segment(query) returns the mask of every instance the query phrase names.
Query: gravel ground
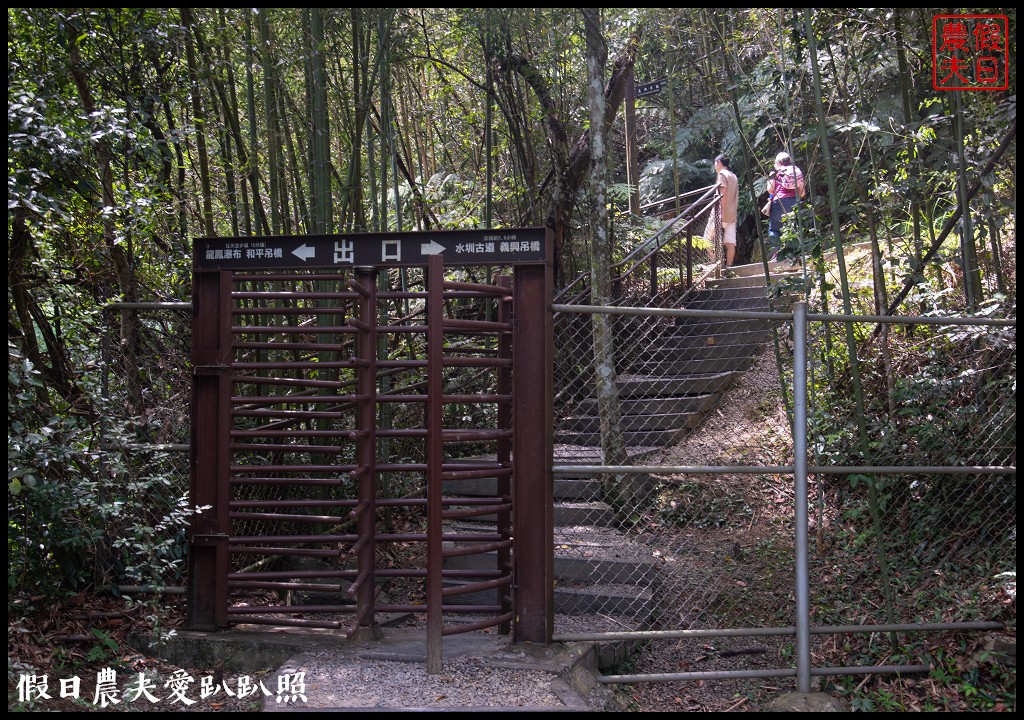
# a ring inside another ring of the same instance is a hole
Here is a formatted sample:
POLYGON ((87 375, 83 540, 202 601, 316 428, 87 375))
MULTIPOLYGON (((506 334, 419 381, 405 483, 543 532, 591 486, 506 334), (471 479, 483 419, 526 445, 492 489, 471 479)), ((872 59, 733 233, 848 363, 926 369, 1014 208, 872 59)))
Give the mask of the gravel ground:
MULTIPOLYGON (((214 667, 184 667, 129 653, 110 658, 110 666, 117 669, 121 702, 103 707, 96 699, 97 675, 82 672, 79 699, 60 697, 60 680, 71 676, 56 669, 49 672, 50 699, 40 698, 35 702, 17 703, 19 675, 43 672, 28 665, 23 672, 9 662, 9 705, 32 710, 80 712, 87 711, 230 712, 322 707, 481 708, 503 707, 569 709, 586 701, 592 709, 613 708, 644 712, 758 710, 771 695, 793 689, 789 679, 679 681, 600 686, 591 680, 590 692, 575 693, 565 681, 564 666, 557 662, 539 670, 537 658, 525 658, 521 650, 513 647, 480 655, 471 653, 446 659, 440 674, 427 676, 422 658, 409 662, 367 652, 357 659, 314 649, 298 658, 300 667, 284 669, 304 672, 305 704, 289 694, 289 685, 278 695, 278 676, 273 672, 241 674, 214 667), (154 702, 144 696, 132 701, 141 674, 153 687, 154 702), (188 691, 176 694, 172 683, 176 677, 188 691), (243 697, 243 687, 253 691, 243 697)), ((783 414, 765 414, 762 400, 777 384, 773 355, 769 350, 755 364, 706 423, 704 429, 650 464, 716 464, 724 445, 707 439, 726 435, 743 436, 742 451, 754 455, 775 444, 786 431, 783 414)), ((660 641, 652 643, 632 661, 630 671, 636 674, 787 666, 778 640, 741 638, 698 641, 660 641)), ((556 633, 602 629, 619 629, 596 617, 557 616, 556 633)))

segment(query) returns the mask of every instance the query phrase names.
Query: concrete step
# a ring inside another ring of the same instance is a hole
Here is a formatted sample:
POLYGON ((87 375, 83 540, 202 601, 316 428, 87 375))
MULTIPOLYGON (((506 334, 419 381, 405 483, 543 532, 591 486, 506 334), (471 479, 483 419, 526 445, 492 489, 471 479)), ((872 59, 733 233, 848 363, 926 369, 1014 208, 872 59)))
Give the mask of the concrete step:
POLYGON ((684 308, 690 310, 718 310, 767 312, 770 308, 769 303, 762 290, 761 296, 755 297, 727 297, 703 296, 690 302, 685 303, 684 308))
POLYGON ((668 372, 659 372, 655 377, 638 373, 624 373, 619 375, 618 384, 620 398, 659 397, 675 397, 693 395, 704 395, 723 392, 739 377, 736 371, 724 371, 720 368, 715 368, 703 373, 680 373, 670 377, 668 372))
MULTIPOLYGON (((734 266, 732 269, 736 276, 743 277, 759 276, 763 277, 764 273, 764 264, 760 262, 734 266)), ((785 261, 774 261, 768 263, 769 272, 773 275, 779 273, 796 271, 800 268, 799 263, 795 264, 787 260, 785 261)))
POLYGON ((757 318, 745 319, 728 319, 704 317, 681 317, 676 319, 675 324, 667 327, 660 332, 659 339, 674 337, 687 337, 706 336, 756 331, 771 326, 771 321, 757 318))
MULTIPOLYGON (((628 432, 657 431, 670 430, 681 426, 680 419, 683 419, 682 426, 688 426, 685 420, 690 415, 707 412, 717 404, 718 394, 670 399, 689 406, 685 411, 674 410, 670 412, 641 414, 621 414, 622 428, 628 432)), ((557 434, 568 432, 583 433, 599 433, 599 418, 595 410, 594 414, 569 416, 557 422, 557 434)), ((665 399, 658 399, 657 403, 665 403, 665 399)))
POLYGON ((730 347, 748 345, 753 346, 763 344, 770 336, 770 328, 766 325, 757 329, 741 331, 730 331, 723 328, 722 332, 712 333, 705 332, 686 334, 679 332, 666 333, 656 339, 652 344, 652 348, 684 351, 706 347, 730 347))
MULTIPOLYGON (((620 412, 623 416, 646 415, 695 412, 705 408, 710 403, 714 403, 717 396, 713 394, 671 397, 654 397, 633 399, 629 398, 620 400, 620 412)), ((571 417, 579 417, 598 416, 598 407, 596 399, 590 398, 579 403, 574 410, 571 417)))
POLYGON ((699 361, 725 361, 753 356, 759 354, 767 337, 767 332, 761 343, 756 344, 750 343, 720 343, 716 342, 682 349, 674 347, 660 347, 647 350, 638 357, 632 368, 644 368, 645 373, 649 367, 663 368, 667 362, 673 364, 682 361, 692 362, 699 361))
POLYGON ((555 612, 574 615, 600 614, 630 618, 644 624, 654 613, 656 606, 652 593, 647 589, 628 584, 620 585, 602 585, 597 585, 561 587, 556 585, 554 592, 554 600, 555 612))
MULTIPOLYGON (((554 495, 556 499, 575 500, 593 500, 599 498, 600 486, 598 481, 592 479, 578 478, 556 477, 554 481, 554 495)), ((496 497, 497 491, 497 480, 493 478, 476 478, 468 480, 447 480, 443 482, 443 492, 446 497, 496 497)))
MULTIPOLYGON (((610 507, 599 499, 585 501, 556 501, 554 508, 554 520, 557 524, 572 525, 583 525, 610 526, 613 521, 613 514, 610 507)), ((493 524, 497 522, 497 514, 484 512, 478 515, 463 516, 465 519, 480 523, 493 524)), ((465 509, 454 503, 446 506, 446 509, 465 509)), ((468 509, 473 506, 464 506, 468 509)))
POLYGON ((758 298, 765 298, 765 287, 762 276, 760 286, 723 287, 718 286, 689 293, 683 300, 683 307, 690 309, 694 303, 705 302, 712 300, 724 300, 758 298))
POLYGON ((630 373, 637 375, 653 377, 655 380, 672 377, 702 375, 718 372, 732 372, 748 370, 752 364, 754 355, 735 357, 722 357, 722 352, 716 352, 691 360, 684 358, 654 362, 640 362, 630 369, 630 373))
MULTIPOLYGON (((638 446, 642 445, 664 447, 675 444, 685 437, 689 432, 702 418, 704 414, 695 413, 681 417, 679 426, 671 429, 643 431, 627 431, 623 433, 625 442, 629 446, 638 446)), ((600 434, 595 432, 589 433, 567 431, 555 433, 555 441, 563 443, 599 447, 601 443, 600 434)))

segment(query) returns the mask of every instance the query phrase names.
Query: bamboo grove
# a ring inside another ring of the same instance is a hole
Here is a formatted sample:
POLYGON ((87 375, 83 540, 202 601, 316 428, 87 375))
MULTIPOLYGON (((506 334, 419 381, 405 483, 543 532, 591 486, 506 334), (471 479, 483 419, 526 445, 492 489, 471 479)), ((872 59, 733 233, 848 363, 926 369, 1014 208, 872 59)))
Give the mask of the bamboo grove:
MULTIPOLYGON (((939 10, 841 9, 806 11, 679 8, 595 9, 585 12, 563 8, 20 8, 8 9, 8 164, 9 450, 25 461, 11 481, 54 477, 100 482, 91 452, 71 453, 73 447, 95 448, 102 307, 109 302, 189 301, 191 241, 196 236, 245 236, 543 226, 556 228, 556 285, 619 259, 650 234, 652 220, 627 213, 632 195, 642 205, 712 183, 711 157, 726 152, 741 181, 740 258, 757 257, 765 176, 777 151, 788 148, 807 173, 812 199, 788 248, 815 257, 845 242, 871 240, 880 259, 866 306, 891 313, 909 303, 921 309, 976 310, 1015 291, 1006 250, 1015 234, 1015 49, 1010 46, 1010 89, 998 92, 938 92, 931 85, 932 18, 939 10), (666 78, 665 92, 637 101, 634 127, 627 131, 624 102, 633 83, 666 78), (592 172, 592 136, 598 136, 607 183, 592 172), (601 104, 588 90, 596 72, 604 90, 601 104), (627 133, 635 134, 638 152, 627 158, 627 133), (953 228, 967 239, 950 250, 953 228)), ((173 357, 176 328, 144 326, 133 312, 119 315, 117 354, 128 375, 123 404, 136 419, 150 412, 144 357, 173 357)))

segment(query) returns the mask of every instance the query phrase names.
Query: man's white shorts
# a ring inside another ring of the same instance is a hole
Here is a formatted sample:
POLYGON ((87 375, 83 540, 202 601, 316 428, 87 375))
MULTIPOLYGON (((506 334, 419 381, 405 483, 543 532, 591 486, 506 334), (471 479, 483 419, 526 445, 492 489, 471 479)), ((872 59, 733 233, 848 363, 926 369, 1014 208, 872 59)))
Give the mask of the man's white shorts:
POLYGON ((731 223, 723 223, 723 231, 724 235, 723 240, 723 244, 736 244, 736 222, 731 223))

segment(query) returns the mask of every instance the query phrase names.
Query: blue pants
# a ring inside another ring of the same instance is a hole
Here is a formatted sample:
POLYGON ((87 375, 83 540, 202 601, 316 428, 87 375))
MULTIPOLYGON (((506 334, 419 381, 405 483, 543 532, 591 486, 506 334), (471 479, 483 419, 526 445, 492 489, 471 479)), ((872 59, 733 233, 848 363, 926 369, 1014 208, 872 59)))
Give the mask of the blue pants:
POLYGON ((777 198, 773 200, 770 211, 768 232, 769 238, 769 259, 774 259, 781 245, 781 227, 783 215, 791 211, 796 204, 798 198, 794 197, 788 197, 786 198, 777 198))

